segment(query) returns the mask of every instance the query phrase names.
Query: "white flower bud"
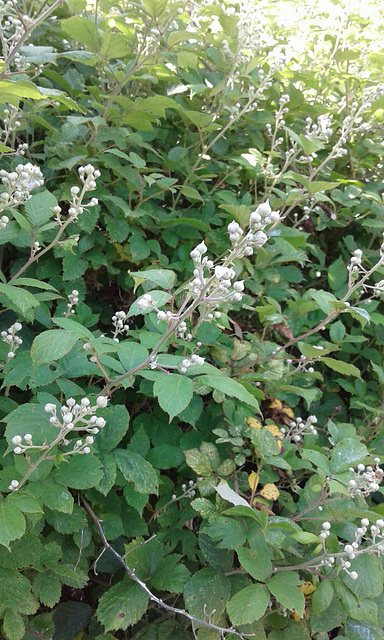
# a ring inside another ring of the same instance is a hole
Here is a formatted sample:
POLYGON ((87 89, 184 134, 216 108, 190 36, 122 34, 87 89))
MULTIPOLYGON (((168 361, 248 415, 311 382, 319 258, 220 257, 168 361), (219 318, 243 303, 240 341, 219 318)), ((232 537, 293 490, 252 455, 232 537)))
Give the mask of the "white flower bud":
POLYGON ((22 440, 21 436, 20 435, 16 435, 12 438, 11 442, 15 445, 17 445, 21 444, 22 440))
POLYGON ((27 443, 32 441, 32 434, 28 433, 24 435, 24 439, 27 443))
POLYGON ((105 396, 98 396, 96 400, 96 405, 101 408, 105 408, 107 406, 108 402, 108 398, 105 396))
POLYGON ((244 281, 238 281, 233 283, 233 289, 238 292, 240 292, 244 290, 244 281))
POLYGON ((149 306, 148 301, 142 298, 137 301, 137 305, 140 310, 142 311, 146 310, 149 306))
POLYGON ((93 444, 94 442, 94 438, 91 436, 87 436, 85 440, 85 443, 88 444, 93 444))
POLYGON ((15 480, 12 480, 11 483, 10 482, 12 488, 15 489, 19 486, 19 481, 15 480))
POLYGON ((351 573, 350 571, 350 575, 349 573, 351 579, 354 580, 358 579, 358 573, 356 571, 352 571, 351 573))
POLYGON ((91 450, 90 448, 86 446, 83 450, 84 454, 89 454, 91 450))
POLYGON ((22 453, 22 449, 19 447, 15 447, 14 449, 14 453, 16 454, 20 454, 22 453))
POLYGON ((101 428, 105 426, 106 422, 103 417, 98 417, 95 423, 96 425, 96 426, 101 428))
POLYGON ((365 527, 369 526, 369 524, 370 524, 368 519, 367 518, 363 518, 362 520, 361 518, 361 522, 362 526, 366 526, 365 527))
POLYGON ((56 406, 52 403, 48 403, 44 406, 44 410, 51 413, 56 411, 56 406))

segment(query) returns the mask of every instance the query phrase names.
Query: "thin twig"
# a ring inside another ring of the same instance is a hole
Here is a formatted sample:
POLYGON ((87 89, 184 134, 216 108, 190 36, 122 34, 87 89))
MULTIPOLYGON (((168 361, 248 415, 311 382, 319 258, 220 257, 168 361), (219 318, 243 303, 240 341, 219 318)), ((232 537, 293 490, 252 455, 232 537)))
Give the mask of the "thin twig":
POLYGON ((168 605, 162 600, 153 594, 147 586, 126 563, 121 555, 111 546, 106 538, 99 519, 93 511, 91 507, 85 498, 81 495, 81 499, 86 510, 96 525, 102 541, 103 546, 103 550, 108 550, 116 559, 135 583, 139 585, 143 591, 147 594, 150 600, 156 603, 161 607, 174 614, 178 614, 183 616, 190 620, 191 622, 211 628, 222 634, 230 633, 240 638, 249 637, 254 637, 254 634, 248 634, 236 632, 233 628, 224 628, 196 617, 187 612, 186 610, 168 605))

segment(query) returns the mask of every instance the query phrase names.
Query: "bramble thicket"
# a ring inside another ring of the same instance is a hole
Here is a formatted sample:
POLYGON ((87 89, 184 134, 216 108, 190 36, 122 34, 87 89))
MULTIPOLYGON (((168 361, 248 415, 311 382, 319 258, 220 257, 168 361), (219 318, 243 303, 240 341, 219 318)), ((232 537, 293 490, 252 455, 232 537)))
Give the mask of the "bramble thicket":
POLYGON ((253 637, 257 640, 384 640, 384 469, 384 201, 384 83, 384 4, 373 0, 257 0, 187 0, 0 0, 2 58, 0 64, 0 252, 0 359, 1 393, 0 615, 3 640, 209 640, 253 637))

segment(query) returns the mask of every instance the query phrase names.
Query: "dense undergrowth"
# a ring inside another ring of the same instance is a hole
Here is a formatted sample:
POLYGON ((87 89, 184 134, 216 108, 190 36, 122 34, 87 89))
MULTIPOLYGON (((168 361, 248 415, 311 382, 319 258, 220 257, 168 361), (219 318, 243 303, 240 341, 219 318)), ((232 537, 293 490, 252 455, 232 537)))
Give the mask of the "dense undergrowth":
POLYGON ((254 637, 258 640, 384 639, 383 587, 384 515, 381 462, 384 458, 383 412, 384 266, 382 178, 384 109, 382 34, 384 10, 380 3, 340 2, 174 2, 170 0, 30 2, 0 2, 3 61, 0 66, 1 138, 0 248, 2 427, 0 486, 0 610, 5 640, 174 640, 254 637))

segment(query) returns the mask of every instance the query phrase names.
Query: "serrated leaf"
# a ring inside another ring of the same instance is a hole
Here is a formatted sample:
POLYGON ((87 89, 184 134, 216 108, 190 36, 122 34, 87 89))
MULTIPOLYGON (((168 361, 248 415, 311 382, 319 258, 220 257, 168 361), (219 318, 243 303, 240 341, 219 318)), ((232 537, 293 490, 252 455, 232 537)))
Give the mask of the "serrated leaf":
POLYGON ((11 608, 9 608, 4 612, 3 623, 3 631, 7 637, 7 640, 22 640, 25 636, 25 626, 23 618, 18 612, 11 608))
POLYGON ((318 585, 315 592, 312 596, 312 605, 311 607, 314 614, 317 615, 321 613, 327 609, 331 602, 333 598, 334 594, 334 590, 333 585, 331 580, 322 580, 318 585))
POLYGON ((191 379, 185 375, 173 374, 165 374, 155 381, 153 389, 154 396, 156 396, 161 407, 170 417, 170 421, 177 415, 181 413, 188 405, 192 398, 193 394, 193 383, 191 379))
POLYGON ((96 456, 92 454, 85 454, 83 455, 74 455, 62 461, 59 466, 52 474, 53 480, 60 484, 79 490, 95 487, 103 476, 100 462, 96 456))
POLYGON ((288 609, 296 613, 301 617, 303 616, 305 605, 305 600, 304 595, 298 587, 302 581, 296 572, 290 571, 281 571, 274 575, 268 583, 269 590, 279 603, 288 609))
POLYGON ((125 406, 123 405, 113 405, 104 410, 102 415, 106 421, 105 426, 100 431, 95 442, 95 443, 99 450, 105 452, 110 451, 116 447, 127 432, 129 427, 130 416, 125 406))
POLYGON ((67 330, 54 330, 56 329, 40 333, 33 342, 31 350, 31 356, 34 368, 39 364, 48 363, 58 360, 68 354, 78 340, 78 334, 67 330))
POLYGON ((330 467, 332 474, 347 470, 349 467, 353 466, 359 462, 369 454, 367 447, 355 438, 346 438, 337 443, 333 450, 331 457, 330 467))
POLYGON ((278 489, 275 484, 271 483, 268 483, 264 485, 264 487, 260 490, 259 495, 261 496, 267 500, 271 500, 276 501, 280 494, 278 489))
POLYGON ((52 640, 75 640, 80 632, 85 629, 89 622, 91 617, 92 610, 89 604, 83 602, 73 601, 67 601, 59 604, 55 609, 53 615, 53 620, 55 624, 55 629, 52 640))
POLYGON ((184 587, 184 597, 186 609, 193 615, 201 619, 206 619, 206 612, 212 613, 211 620, 214 623, 218 621, 225 610, 225 606, 230 594, 230 580, 220 572, 209 568, 204 568, 194 574, 184 587))
POLYGON ((26 602, 29 598, 31 586, 29 580, 23 575, 17 571, 13 570, 8 570, 0 568, 0 605, 8 606, 14 610, 24 612, 23 608, 26 602))
POLYGON ((100 40, 97 27, 93 21, 85 17, 73 16, 69 18, 61 21, 61 26, 65 34, 68 36, 70 40, 75 40, 89 48, 92 52, 97 53, 100 49, 100 40))
POLYGON ((122 629, 126 629, 140 620, 146 611, 149 599, 145 592, 129 578, 125 577, 122 581, 113 586, 108 588, 105 593, 101 596, 96 613, 96 616, 100 623, 105 627, 106 631, 122 629))
POLYGON ((271 564, 272 553, 268 545, 261 539, 262 545, 261 549, 258 547, 250 549, 242 547, 236 549, 239 561, 242 567, 255 579, 261 581, 265 581, 271 573, 272 569, 272 562, 271 564))
POLYGON ((177 593, 182 591, 190 576, 189 570, 183 565, 178 563, 181 556, 176 554, 175 554, 164 557, 157 566, 151 578, 151 584, 157 589, 177 593))
POLYGON ((310 544, 315 543, 317 544, 321 542, 321 539, 316 535, 312 533, 304 531, 302 531, 289 536, 301 544, 310 544))
POLYGON ((39 305, 39 301, 33 294, 28 291, 19 289, 17 286, 10 285, 8 284, 0 283, 0 293, 6 295, 9 299, 15 306, 23 315, 30 309, 39 305))
POLYGON ((361 377, 361 373, 358 368, 353 365, 352 364, 326 357, 319 358, 319 362, 321 362, 333 370, 339 373, 346 375, 351 375, 359 378, 361 377))
POLYGON ((57 206, 57 200, 54 195, 47 191, 42 191, 32 196, 25 205, 25 209, 26 217, 32 227, 38 229, 48 222, 53 216, 52 208, 57 206))
POLYGON ((231 621, 235 625, 249 624, 262 617, 266 609, 270 599, 269 592, 265 585, 259 583, 255 583, 237 592, 227 604, 227 611, 231 621))
POLYGON ((29 491, 32 495, 41 500, 42 503, 51 509, 61 511, 65 513, 72 513, 74 502, 72 495, 65 487, 57 484, 50 479, 43 482, 37 482, 29 483, 28 488, 29 491))
POLYGON ((252 406, 258 410, 259 409, 259 405, 256 399, 237 381, 232 378, 224 376, 204 375, 206 376, 201 376, 196 379, 196 383, 209 386, 231 397, 234 397, 243 402, 252 406))
POLYGON ((0 505, 0 544, 9 548, 9 543, 13 540, 20 538, 24 534, 26 527, 25 519, 23 513, 15 506, 10 505, 3 501, 0 505))
POLYGON ((157 475, 153 467, 143 457, 132 451, 118 449, 113 454, 115 462, 126 480, 134 483, 136 490, 140 493, 157 493, 158 487, 158 482, 157 475))
POLYGON ((384 633, 383 629, 372 623, 364 621, 360 621, 352 619, 348 619, 346 623, 346 632, 348 635, 349 640, 384 640, 384 633))
POLYGON ((60 601, 61 591, 61 583, 58 577, 54 575, 51 571, 45 571, 47 572, 37 574, 33 583, 33 591, 42 604, 51 608, 60 601))
POLYGON ((176 276, 174 272, 170 270, 158 269, 159 270, 152 269, 142 271, 134 272, 129 272, 129 275, 140 278, 142 282, 148 280, 161 287, 161 288, 171 290, 174 285, 176 280, 176 276))

